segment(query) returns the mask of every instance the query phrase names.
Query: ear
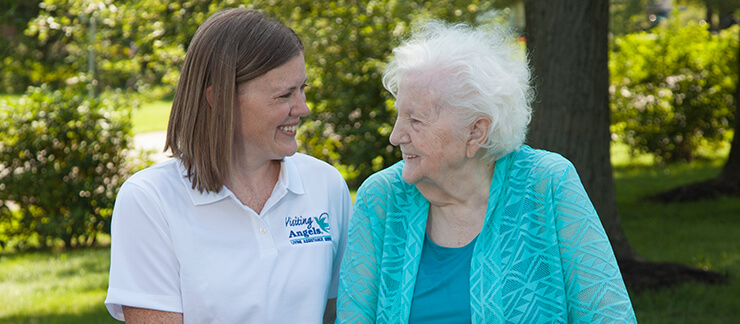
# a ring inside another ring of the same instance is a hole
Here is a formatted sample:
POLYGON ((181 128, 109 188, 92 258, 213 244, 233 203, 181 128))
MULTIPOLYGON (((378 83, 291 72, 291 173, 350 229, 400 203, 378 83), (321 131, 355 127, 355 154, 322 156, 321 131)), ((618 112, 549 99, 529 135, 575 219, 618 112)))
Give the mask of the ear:
POLYGON ((486 142, 491 126, 491 122, 488 118, 480 117, 473 123, 469 127, 469 131, 466 150, 466 156, 469 158, 473 158, 486 142))
POLYGON ((212 86, 208 86, 205 93, 207 102, 209 105, 209 106, 213 107, 212 98, 212 86))

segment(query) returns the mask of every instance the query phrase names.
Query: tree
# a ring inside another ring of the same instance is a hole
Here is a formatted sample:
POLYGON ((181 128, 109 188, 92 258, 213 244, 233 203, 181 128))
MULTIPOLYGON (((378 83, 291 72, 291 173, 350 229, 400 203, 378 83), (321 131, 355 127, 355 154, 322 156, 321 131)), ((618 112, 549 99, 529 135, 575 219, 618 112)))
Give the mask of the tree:
POLYGON ((29 49, 32 45, 29 40, 23 33, 29 21, 38 15, 40 0, 29 0, 25 1, 9 0, 0 0, 0 38, 0 55, 3 59, 0 62, 0 92, 6 92, 11 93, 24 91, 29 82, 28 74, 23 72, 26 70, 17 57, 27 55, 29 49))
POLYGON ((299 131, 300 150, 330 163, 339 169, 351 186, 356 187, 369 175, 400 160, 400 152, 390 144, 388 139, 395 119, 392 97, 384 90, 380 79, 384 65, 398 39, 406 34, 414 20, 431 17, 453 22, 474 21, 479 13, 485 13, 491 5, 489 1, 465 0, 405 1, 373 1, 341 0, 323 1, 305 0, 275 1, 263 0, 250 2, 250 6, 261 9, 294 29, 304 42, 308 77, 307 101, 312 113, 303 123, 299 131))
POLYGON ((737 58, 738 62, 736 71, 739 77, 737 81, 735 95, 735 107, 734 130, 735 130, 731 146, 731 150, 727 161, 719 178, 736 183, 735 187, 740 195, 740 133, 740 116, 737 115, 740 113, 740 46, 738 46, 737 58))
MULTIPOLYGON (((733 97, 734 105, 734 133, 731 145, 729 156, 718 177, 710 180, 694 183, 672 189, 649 197, 652 200, 666 202, 689 201, 708 198, 712 198, 723 195, 740 196, 740 43, 736 55, 736 65, 734 73, 737 73, 736 77, 735 92, 733 97)), ((712 8, 721 6, 722 10, 719 15, 720 17, 720 23, 719 28, 710 27, 710 29, 716 29, 729 27, 728 24, 720 24, 723 20, 722 17, 732 17, 731 13, 737 12, 740 8, 740 0, 726 0, 722 1, 714 0, 696 0, 696 1, 705 3, 707 7, 707 14, 709 22, 711 23, 712 8)), ((740 36, 740 29, 738 29, 738 36, 740 36)))
POLYGON ((620 226, 616 205, 615 188, 610 159, 609 109, 608 44, 608 0, 571 0, 549 1, 525 0, 527 46, 536 78, 538 97, 534 105, 534 113, 529 144, 561 153, 575 165, 600 217, 611 242, 626 284, 633 291, 670 285, 690 280, 698 280, 708 282, 722 282, 726 278, 719 274, 691 268, 681 264, 645 262, 639 258, 627 240, 620 226))
POLYGON ((671 18, 649 32, 634 33, 614 38, 609 65, 611 77, 612 111, 612 129, 621 140, 628 144, 634 153, 651 153, 657 162, 664 164, 693 160, 697 155, 697 149, 701 147, 718 147, 726 141, 726 133, 731 127, 733 99, 737 77, 735 65, 737 61, 735 55, 737 43, 735 28, 711 34, 705 26, 692 21, 687 22, 677 18, 671 18))
POLYGON ((609 0, 573 0, 551 1, 525 0, 527 50, 530 54, 538 97, 534 104, 534 113, 528 143, 532 146, 558 152, 573 162, 600 217, 618 258, 632 258, 635 254, 620 226, 616 203, 616 195, 610 155, 610 126, 608 62, 608 34, 609 0))

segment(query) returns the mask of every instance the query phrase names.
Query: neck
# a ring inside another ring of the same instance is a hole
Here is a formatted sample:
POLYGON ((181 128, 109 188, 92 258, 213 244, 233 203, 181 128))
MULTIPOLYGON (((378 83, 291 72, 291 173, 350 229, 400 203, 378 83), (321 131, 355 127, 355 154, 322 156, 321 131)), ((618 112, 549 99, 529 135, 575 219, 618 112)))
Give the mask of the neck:
POLYGON ((441 181, 433 182, 427 182, 421 181, 415 185, 425 198, 430 201, 431 205, 441 207, 451 205, 476 205, 482 201, 487 201, 494 167, 493 163, 485 163, 477 159, 471 159, 464 167, 454 170, 446 175, 441 181))
POLYGON ((460 247, 468 244, 480 233, 485 217, 493 171, 493 164, 487 164, 477 160, 472 160, 471 165, 451 174, 443 184, 419 183, 417 187, 425 198, 430 201, 430 206, 427 224, 427 233, 436 244, 449 247, 460 247))
POLYGON ((268 160, 258 161, 234 158, 232 161, 232 167, 231 172, 225 182, 226 187, 230 189, 239 201, 259 214, 270 196, 279 178, 280 166, 280 161, 274 160, 268 160))

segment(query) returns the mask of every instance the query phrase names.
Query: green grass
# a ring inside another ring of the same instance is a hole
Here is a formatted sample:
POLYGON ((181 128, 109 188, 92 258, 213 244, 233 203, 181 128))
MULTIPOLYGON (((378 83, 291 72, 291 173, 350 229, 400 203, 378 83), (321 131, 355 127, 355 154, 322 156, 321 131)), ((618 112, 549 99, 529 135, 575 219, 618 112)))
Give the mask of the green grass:
MULTIPOLYGON (((713 178, 719 173, 723 159, 667 167, 652 167, 653 159, 648 155, 630 156, 625 145, 616 143, 612 148, 612 160, 615 170, 618 206, 623 228, 630 242, 639 255, 650 261, 663 262, 676 262, 730 274, 729 285, 709 285, 689 283, 671 289, 630 294, 639 323, 736 323, 740 308, 740 241, 737 234, 740 230, 740 198, 723 198, 687 203, 658 204, 644 201, 642 197, 684 184, 713 178)), ((51 252, 36 252, 0 255, 0 323, 118 323, 108 315, 103 303, 108 283, 109 251, 106 247, 61 253, 51 252)), ((171 101, 157 100, 144 105, 134 112, 134 133, 165 130, 171 105, 171 101)), ((727 156, 725 146, 718 155, 727 156)))
MULTIPOLYGON (((630 293, 639 323, 736 323, 740 302, 740 249, 737 236, 740 231, 740 223, 736 220, 740 212, 740 198, 726 198, 688 203, 659 204, 643 201, 644 196, 683 184, 715 177, 720 171, 719 163, 697 163, 666 168, 621 167, 615 172, 618 204, 624 230, 636 251, 647 260, 662 262, 676 262, 727 273, 731 276, 729 285, 709 285, 690 283, 666 290, 630 293)), ((109 261, 109 251, 106 247, 61 253, 39 252, 0 255, 0 323, 115 323, 103 306, 106 292, 109 261)))
POLYGON ((133 111, 133 133, 137 134, 155 131, 165 131, 167 127, 172 102, 165 100, 156 100, 142 104, 137 110, 133 111))
POLYGON ((4 100, 6 99, 11 101, 15 101, 19 99, 19 98, 23 96, 19 94, 0 94, 0 100, 4 100))
POLYGON ((639 255, 650 261, 663 262, 675 262, 729 274, 731 282, 727 285, 709 285, 690 283, 674 288, 658 291, 650 291, 631 295, 639 323, 736 323, 740 308, 740 248, 738 236, 740 225, 737 218, 740 213, 740 198, 724 198, 685 203, 658 204, 645 201, 643 197, 683 184, 715 178, 722 167, 715 162, 681 165, 668 168, 624 168, 616 172, 617 198, 623 228, 630 242, 639 255))
MULTIPOLYGON (((170 100, 159 100, 147 101, 140 105, 132 114, 133 132, 135 134, 157 131, 165 131, 167 127, 172 101, 170 100)), ((15 94, 0 94, 0 100, 5 100, 16 101, 23 95, 15 94)))
POLYGON ((50 252, 33 252, 0 256, 0 323, 118 323, 107 312, 103 303, 107 291, 109 260, 109 248, 92 248, 83 250, 56 253, 50 252))

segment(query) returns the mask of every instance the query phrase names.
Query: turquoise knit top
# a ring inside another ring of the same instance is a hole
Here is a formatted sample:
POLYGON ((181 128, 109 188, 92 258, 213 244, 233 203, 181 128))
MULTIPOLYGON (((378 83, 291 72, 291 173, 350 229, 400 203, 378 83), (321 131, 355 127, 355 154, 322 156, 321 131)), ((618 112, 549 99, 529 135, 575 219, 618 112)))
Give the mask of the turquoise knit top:
MULTIPOLYGON (((634 312, 611 247, 597 214, 572 164, 560 155, 524 146, 496 161, 484 225, 475 243, 470 268, 470 303, 472 323, 636 323, 634 312)), ((358 190, 349 229, 349 238, 342 264, 337 305, 337 323, 407 323, 423 246, 429 203, 414 186, 404 182, 401 177, 402 161, 369 177, 358 190)))

